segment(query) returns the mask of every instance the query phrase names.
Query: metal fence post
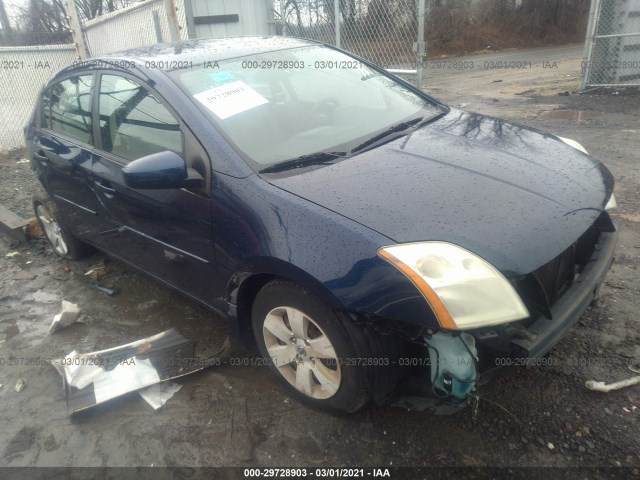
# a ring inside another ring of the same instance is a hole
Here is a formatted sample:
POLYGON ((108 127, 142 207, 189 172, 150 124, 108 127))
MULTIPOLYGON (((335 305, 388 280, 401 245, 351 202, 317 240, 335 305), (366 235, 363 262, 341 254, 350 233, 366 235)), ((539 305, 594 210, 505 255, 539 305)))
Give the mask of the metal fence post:
POLYGON ((417 61, 416 70, 416 86, 420 89, 422 88, 423 76, 423 61, 426 56, 427 51, 426 47, 426 43, 424 39, 425 33, 425 20, 426 0, 418 0, 418 22, 417 41, 414 50, 416 53, 416 63, 417 61))
POLYGON ((64 5, 65 6, 69 22, 73 40, 73 45, 76 50, 76 54, 79 60, 83 60, 91 57, 88 46, 87 45, 75 2, 74 0, 67 0, 64 5))
POLYGON ((187 35, 189 39, 196 38, 195 25, 194 25, 192 4, 191 0, 184 0, 184 6, 185 18, 187 30, 187 35))
POLYGON ((164 0, 164 7, 167 18, 171 40, 173 42, 178 42, 181 40, 179 23, 178 22, 174 0, 164 0))
POLYGON ((596 39, 597 23, 598 13, 600 9, 600 0, 592 0, 591 3, 587 29, 583 59, 581 84, 580 89, 585 90, 587 86, 591 72, 591 65, 593 49, 596 39))
POLYGON ((341 44, 340 17, 340 0, 334 0, 334 13, 335 35, 335 43, 336 47, 340 48, 341 44))
POLYGON ((280 0, 279 5, 281 24, 281 34, 282 36, 286 36, 286 20, 285 16, 286 4, 286 0, 280 0))
POLYGON ((156 10, 152 11, 152 21, 156 38, 157 43, 162 43, 163 40, 160 25, 160 21, 158 13, 156 10))

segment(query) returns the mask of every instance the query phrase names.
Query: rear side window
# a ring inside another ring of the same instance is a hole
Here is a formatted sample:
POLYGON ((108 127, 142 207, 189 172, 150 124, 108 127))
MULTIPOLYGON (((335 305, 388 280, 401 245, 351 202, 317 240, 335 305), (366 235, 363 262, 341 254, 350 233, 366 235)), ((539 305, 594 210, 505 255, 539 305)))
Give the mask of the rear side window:
POLYGON ((90 98, 93 75, 86 75, 67 79, 53 85, 48 89, 43 100, 44 116, 44 125, 54 131, 68 136, 84 143, 92 144, 92 133, 90 106, 90 98))
POLYGON ((182 156, 182 137, 179 123, 169 110, 165 107, 146 89, 140 85, 126 78, 113 75, 102 75, 99 100, 100 129, 102 149, 129 160, 134 160, 151 154, 169 150, 182 156))

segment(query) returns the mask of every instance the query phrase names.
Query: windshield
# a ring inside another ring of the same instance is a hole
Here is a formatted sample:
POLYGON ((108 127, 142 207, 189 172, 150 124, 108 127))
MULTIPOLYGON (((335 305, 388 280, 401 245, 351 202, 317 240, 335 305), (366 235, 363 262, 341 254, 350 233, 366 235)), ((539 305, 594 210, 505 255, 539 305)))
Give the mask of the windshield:
POLYGON ((442 113, 442 106, 430 102, 388 77, 347 55, 324 46, 311 46, 263 53, 207 64, 192 69, 169 71, 169 76, 201 105, 211 119, 254 167, 259 170, 296 159, 307 158, 325 152, 335 157, 348 155, 352 150, 402 122, 410 125, 442 113))

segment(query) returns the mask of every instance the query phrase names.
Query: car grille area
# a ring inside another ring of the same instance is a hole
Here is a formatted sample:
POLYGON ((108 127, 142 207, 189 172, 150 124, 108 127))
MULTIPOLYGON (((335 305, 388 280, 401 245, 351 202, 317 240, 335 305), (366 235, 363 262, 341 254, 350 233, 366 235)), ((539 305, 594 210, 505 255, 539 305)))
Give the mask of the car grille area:
POLYGON ((593 255, 599 240, 601 232, 615 230, 607 213, 603 212, 593 225, 575 242, 559 255, 530 274, 526 280, 519 282, 516 288, 523 297, 533 316, 537 313, 542 314, 550 318, 550 310, 553 306, 571 287, 593 255))

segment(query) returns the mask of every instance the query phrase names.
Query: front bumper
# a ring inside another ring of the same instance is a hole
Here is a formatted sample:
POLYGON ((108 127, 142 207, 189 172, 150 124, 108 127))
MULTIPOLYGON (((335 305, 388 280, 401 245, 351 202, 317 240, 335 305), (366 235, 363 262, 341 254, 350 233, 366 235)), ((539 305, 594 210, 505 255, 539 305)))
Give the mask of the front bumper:
POLYGON ((600 286, 603 282, 612 264, 618 235, 617 231, 602 233, 590 260, 572 286, 551 308, 551 319, 541 317, 526 328, 526 339, 514 339, 511 343, 514 356, 527 359, 527 363, 531 363, 536 359, 545 356, 559 340, 564 336, 567 331, 581 316, 587 308, 597 296, 600 286))

